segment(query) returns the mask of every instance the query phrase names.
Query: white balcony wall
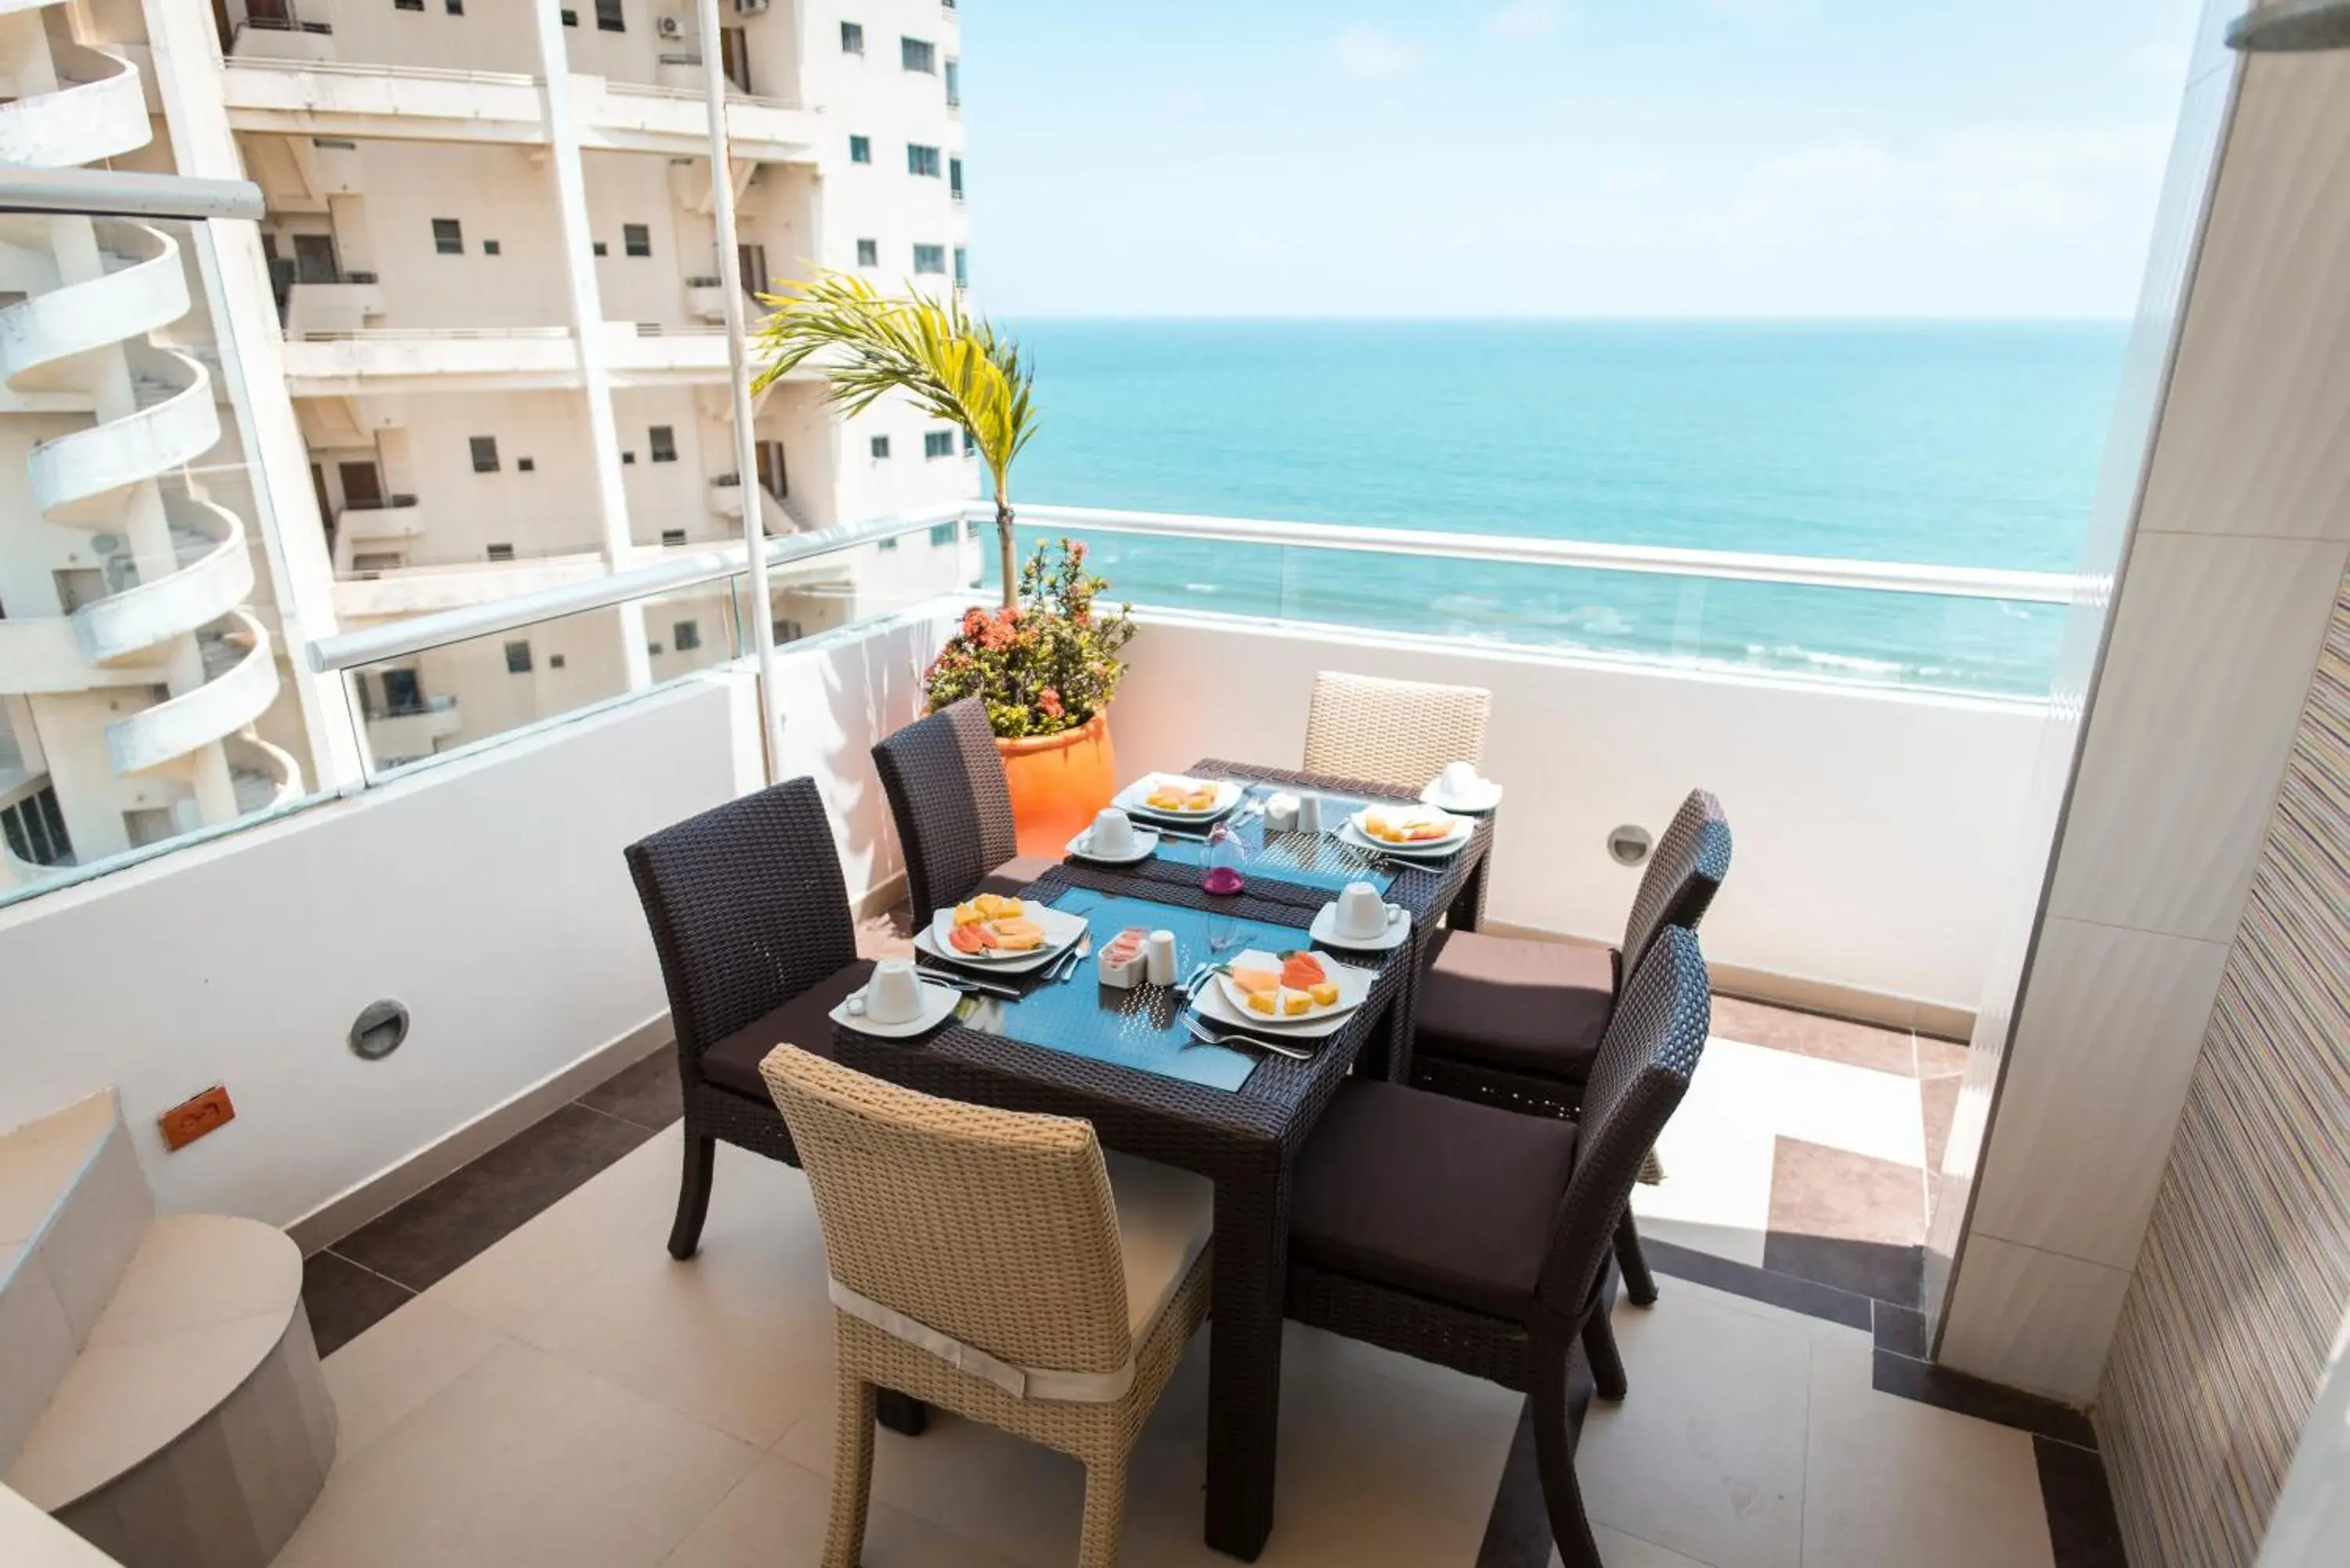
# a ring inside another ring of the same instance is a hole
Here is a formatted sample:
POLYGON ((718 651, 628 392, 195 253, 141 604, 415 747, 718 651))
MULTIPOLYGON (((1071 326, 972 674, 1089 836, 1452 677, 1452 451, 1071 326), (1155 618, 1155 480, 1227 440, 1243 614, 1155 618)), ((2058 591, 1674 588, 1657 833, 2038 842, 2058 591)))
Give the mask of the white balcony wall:
POLYGON ((1688 789, 1703 785, 1721 797, 1737 839, 1732 872, 1701 933, 1712 962, 1929 1004, 1944 1013, 1971 1010, 2001 906, 1997 850, 2016 832, 2038 730, 2038 711, 2026 704, 1915 695, 1830 684, 1699 676, 1422 642, 1151 617, 1129 650, 1130 673, 1111 714, 1121 772, 1182 766, 1203 755, 1297 766, 1314 675, 1321 668, 1486 688, 1494 693, 1486 771, 1508 788, 1487 912, 1495 922, 1619 941, 1639 874, 1614 863, 1606 838, 1621 823, 1660 832, 1688 789))
MULTIPOLYGON (((707 212, 681 205, 669 159, 642 153, 587 151, 581 157, 590 232, 607 249, 594 265, 603 315, 607 320, 653 323, 674 328, 699 323, 688 313, 683 279, 718 270, 713 263, 715 227, 707 212), (648 230, 650 255, 629 256, 623 242, 625 225, 640 224, 648 230)), ((694 109, 706 137, 706 118, 698 103, 694 109)))

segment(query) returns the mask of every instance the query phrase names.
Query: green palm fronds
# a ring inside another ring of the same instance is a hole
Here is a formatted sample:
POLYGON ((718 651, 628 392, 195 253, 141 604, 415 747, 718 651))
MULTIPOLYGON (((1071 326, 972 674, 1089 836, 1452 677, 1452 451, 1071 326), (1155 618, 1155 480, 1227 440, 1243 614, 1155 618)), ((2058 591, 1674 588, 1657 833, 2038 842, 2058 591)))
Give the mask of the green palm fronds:
POLYGON ((812 359, 830 382, 827 398, 853 417, 891 392, 904 394, 934 419, 953 424, 967 434, 990 473, 995 494, 1005 604, 1016 597, 1008 469, 1038 428, 1031 368, 1024 362, 1016 342, 966 310, 959 297, 884 296, 860 275, 828 271, 806 282, 785 285, 788 292, 757 296, 772 311, 754 335, 765 361, 752 388, 756 393, 812 359))

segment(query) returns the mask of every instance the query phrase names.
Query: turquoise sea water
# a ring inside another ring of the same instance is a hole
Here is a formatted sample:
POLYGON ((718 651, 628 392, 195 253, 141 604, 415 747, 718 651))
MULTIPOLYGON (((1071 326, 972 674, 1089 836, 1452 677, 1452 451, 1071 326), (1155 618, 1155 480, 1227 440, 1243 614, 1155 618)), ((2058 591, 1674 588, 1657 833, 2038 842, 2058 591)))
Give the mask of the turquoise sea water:
MULTIPOLYGON (((1035 362, 1045 424, 1014 475, 1017 501, 1933 564, 2068 570, 2077 555, 2124 347, 2122 324, 1872 324, 1040 321, 1012 324, 1035 362)), ((1137 602, 1717 663, 2008 692, 2044 691, 2061 610, 2051 607, 1489 564, 1102 536, 1094 545, 1115 597, 1137 602)))

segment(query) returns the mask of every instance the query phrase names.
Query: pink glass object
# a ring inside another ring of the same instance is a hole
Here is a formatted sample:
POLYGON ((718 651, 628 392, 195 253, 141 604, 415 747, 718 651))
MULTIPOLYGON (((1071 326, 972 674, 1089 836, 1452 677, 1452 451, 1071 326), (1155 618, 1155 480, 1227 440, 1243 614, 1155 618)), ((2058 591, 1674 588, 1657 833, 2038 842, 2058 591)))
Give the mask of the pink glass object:
POLYGON ((1211 896, 1233 896, 1243 890, 1245 879, 1241 868, 1245 857, 1244 848, 1225 826, 1220 826, 1210 832, 1201 888, 1211 896))

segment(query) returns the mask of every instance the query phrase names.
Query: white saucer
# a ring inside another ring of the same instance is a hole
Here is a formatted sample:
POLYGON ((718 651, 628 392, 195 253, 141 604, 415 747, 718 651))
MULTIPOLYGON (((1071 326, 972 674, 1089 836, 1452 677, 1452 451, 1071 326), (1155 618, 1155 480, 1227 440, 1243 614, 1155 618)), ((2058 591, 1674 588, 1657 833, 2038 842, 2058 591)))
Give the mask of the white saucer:
POLYGON ((1438 782, 1431 782, 1419 795, 1419 802, 1458 815, 1479 815, 1489 814, 1497 809, 1503 795, 1503 786, 1487 779, 1480 789, 1458 795, 1445 792, 1438 782))
POLYGON ((1390 950, 1401 945, 1409 937, 1413 922, 1408 909, 1401 919, 1389 925, 1382 935, 1364 940, 1339 935, 1336 929, 1336 901, 1326 905, 1315 914, 1309 929, 1309 935, 1314 941, 1334 948, 1360 952, 1376 952, 1390 950))
POLYGON ((910 1038, 938 1027, 952 1015, 963 993, 945 986, 918 980, 921 1008, 915 1019, 897 1023, 884 1023, 850 1011, 849 1000, 863 997, 861 990, 830 1011, 830 1019, 860 1033, 885 1039, 910 1038))
POLYGON ((1105 865, 1132 865, 1149 859, 1159 846, 1160 836, 1157 830, 1136 824, 1132 830, 1135 842, 1130 853, 1121 856, 1110 856, 1093 853, 1087 846, 1092 833, 1091 827, 1080 833, 1066 846, 1066 852, 1073 857, 1105 865))

